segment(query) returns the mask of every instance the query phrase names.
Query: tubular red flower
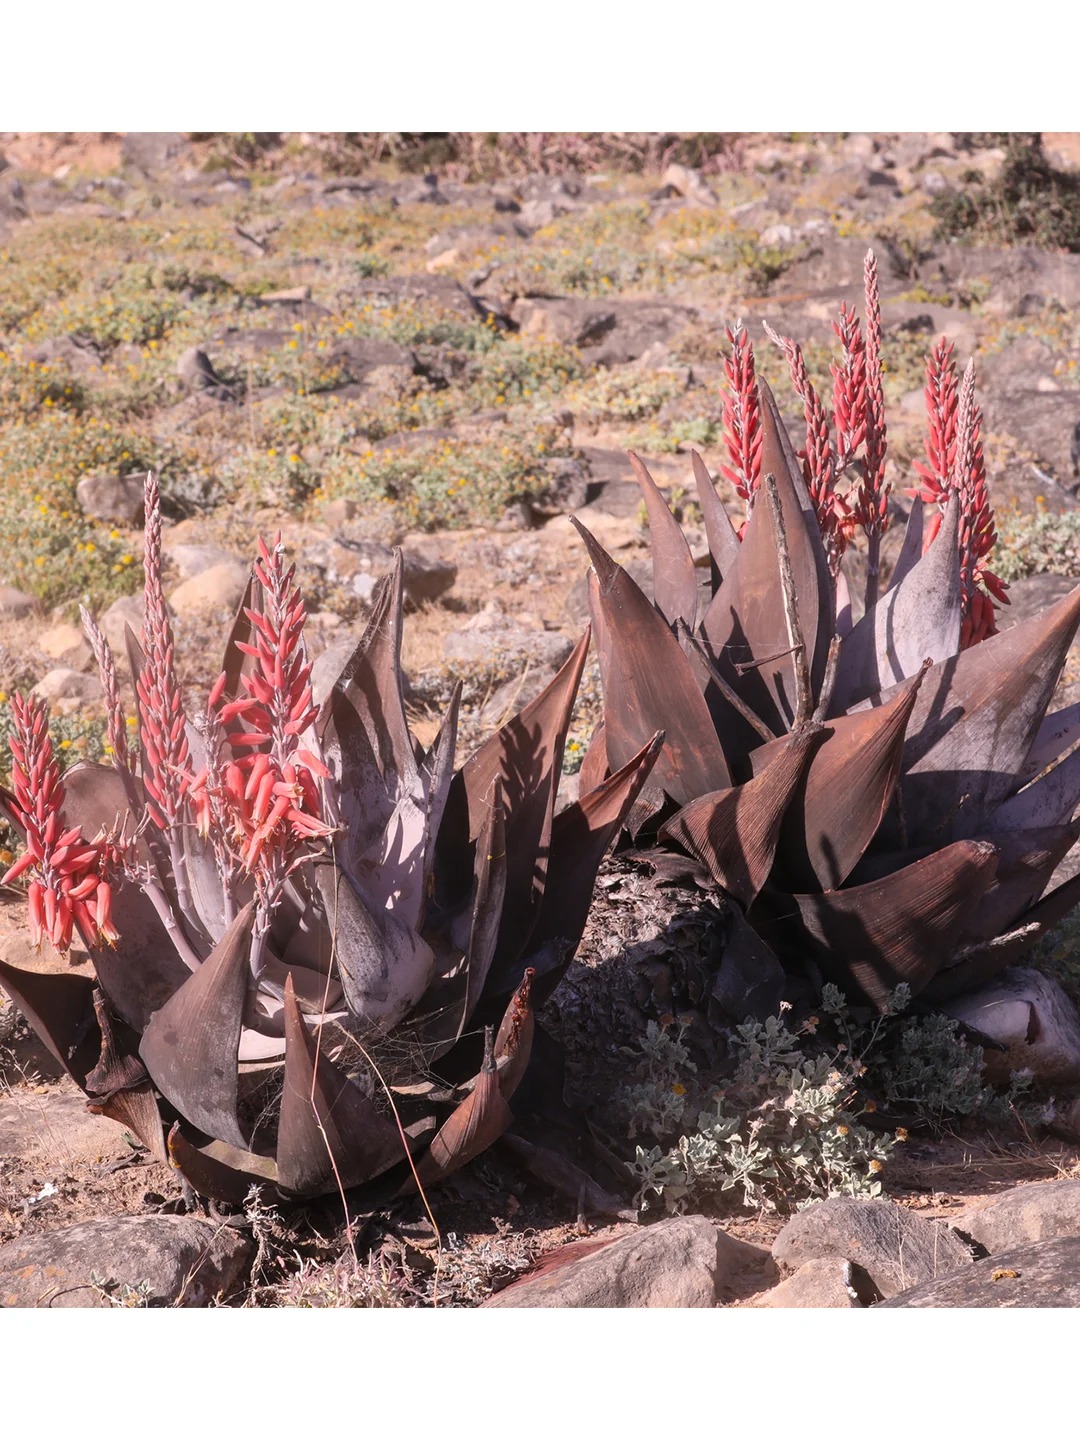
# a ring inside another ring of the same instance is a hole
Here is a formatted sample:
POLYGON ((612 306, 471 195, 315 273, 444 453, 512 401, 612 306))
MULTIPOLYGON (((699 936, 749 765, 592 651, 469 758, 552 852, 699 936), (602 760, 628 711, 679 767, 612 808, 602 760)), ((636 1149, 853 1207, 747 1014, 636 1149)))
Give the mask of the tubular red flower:
POLYGON ((727 466, 721 466, 721 472, 747 504, 751 501, 760 481, 762 435, 754 353, 746 329, 741 324, 725 332, 732 349, 731 356, 724 360, 726 383, 723 388, 723 421, 724 439, 730 462, 727 466))
POLYGON ((48 714, 42 702, 16 694, 10 700, 14 732, 10 741, 15 809, 26 835, 26 852, 7 872, 0 883, 9 883, 29 871, 34 875, 28 886, 28 904, 32 942, 37 946, 46 934, 58 952, 69 950, 76 927, 88 948, 119 939, 111 919, 111 892, 103 874, 111 858, 107 844, 86 841, 79 827, 67 827, 64 817, 64 788, 48 731, 48 714))

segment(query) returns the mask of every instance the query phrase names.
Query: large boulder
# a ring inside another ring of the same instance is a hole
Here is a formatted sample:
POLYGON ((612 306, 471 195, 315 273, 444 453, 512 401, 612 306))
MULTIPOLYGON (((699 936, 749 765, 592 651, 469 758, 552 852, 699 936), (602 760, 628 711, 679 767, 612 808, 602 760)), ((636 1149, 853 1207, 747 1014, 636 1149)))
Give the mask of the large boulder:
POLYGON ((807 1207, 793 1217, 777 1237, 772 1248, 773 1259, 793 1270, 812 1260, 831 1257, 858 1263, 883 1296, 888 1297, 972 1263, 972 1251, 959 1236, 943 1224, 931 1221, 891 1202, 835 1197, 807 1207))
POLYGON ((1003 1252, 927 1283, 916 1286, 885 1301, 879 1308, 1080 1308, 1080 1236, 1061 1236, 1003 1252))
POLYGON ((707 1308, 715 1307, 723 1287, 741 1271, 764 1263, 765 1252, 727 1235, 703 1216, 670 1218, 584 1253, 579 1250, 567 1264, 550 1264, 537 1276, 527 1275, 489 1300, 486 1306, 504 1308, 707 1308))
POLYGON ((991 1255, 1023 1245, 1065 1236, 1080 1236, 1080 1178, 1022 1185, 971 1206, 950 1219, 951 1226, 978 1243, 991 1255))
POLYGON ((0 1247, 0 1307, 35 1308, 104 1308, 135 1303, 186 1308, 205 1306, 234 1294, 241 1287, 255 1250, 251 1240, 236 1230, 195 1217, 129 1215, 96 1220, 40 1234, 25 1235, 0 1247))

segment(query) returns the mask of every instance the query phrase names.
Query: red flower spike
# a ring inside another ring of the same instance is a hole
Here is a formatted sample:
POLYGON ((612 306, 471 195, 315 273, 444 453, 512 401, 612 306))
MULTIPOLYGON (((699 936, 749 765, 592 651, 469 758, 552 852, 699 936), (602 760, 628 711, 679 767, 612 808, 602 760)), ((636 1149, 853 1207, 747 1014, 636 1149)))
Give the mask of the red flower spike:
POLYGON ((174 667, 174 642, 161 581, 161 527, 159 486, 153 476, 148 474, 145 491, 145 612, 143 635, 144 664, 136 686, 140 728, 144 752, 143 775, 145 789, 151 801, 148 809, 155 823, 162 829, 173 831, 186 818, 185 789, 190 770, 182 692, 174 667))
POLYGON ((806 427, 805 449, 799 453, 803 463, 803 475, 814 507, 832 574, 836 575, 850 535, 849 508, 846 501, 836 490, 837 457, 832 445, 825 409, 809 377, 800 346, 790 338, 780 336, 766 324, 766 333, 783 351, 788 362, 794 388, 803 402, 806 427))
POLYGON ((12 696, 12 779, 17 814, 26 835, 26 852, 7 872, 0 883, 8 883, 30 871, 35 874, 28 887, 31 936, 36 946, 46 934, 58 952, 69 950, 76 926, 88 948, 119 938, 111 923, 111 891, 102 874, 110 858, 108 846, 87 842, 78 827, 68 827, 64 820, 64 788, 49 736, 47 712, 42 702, 24 699, 19 693, 12 696), (98 895, 104 889, 104 900, 96 915, 89 902, 98 907, 98 895))
POLYGON ((723 388, 723 428, 730 464, 719 468, 748 506, 760 482, 762 435, 754 354, 747 332, 740 323, 732 330, 726 329, 727 338, 732 347, 732 355, 723 362, 727 384, 723 388))
POLYGON ((836 433, 836 461, 838 474, 848 467, 865 438, 867 393, 866 344, 856 312, 841 304, 839 321, 832 323, 843 349, 843 359, 840 365, 830 366, 834 382, 833 397, 833 416, 836 433))

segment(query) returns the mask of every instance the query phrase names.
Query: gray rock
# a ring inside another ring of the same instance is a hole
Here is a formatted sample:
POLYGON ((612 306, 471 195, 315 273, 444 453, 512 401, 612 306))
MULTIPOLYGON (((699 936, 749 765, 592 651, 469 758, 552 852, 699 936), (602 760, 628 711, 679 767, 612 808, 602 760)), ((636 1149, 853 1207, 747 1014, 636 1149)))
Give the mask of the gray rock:
POLYGON ((516 625, 507 617, 485 611, 474 617, 462 630, 449 633, 444 637, 443 652, 446 659, 455 663, 474 664, 489 663, 493 654, 509 666, 521 667, 530 666, 550 671, 558 669, 572 652, 574 641, 560 634, 516 625))
POLYGON ((551 680, 550 671, 543 669, 531 669, 497 687, 479 710, 479 718, 483 724, 497 728, 537 697, 551 680))
POLYGON ((1076 588, 1077 580, 1069 576, 1043 574, 1024 577, 1011 583, 1009 587, 1010 604, 997 611, 998 628, 1005 630, 1040 613, 1076 588))
POLYGON ((9 619, 24 619, 39 609, 39 603, 36 598, 12 586, 0 585, 0 618, 9 619))
POLYGON ((238 564, 236 557, 218 546, 210 545, 177 543, 170 546, 167 540, 162 543, 166 554, 175 566, 183 579, 187 580, 203 574, 215 566, 226 564, 238 564))
POLYGON ((1080 1082, 1080 1024, 1075 1007, 1058 983, 1038 970, 1010 966, 983 988, 958 996, 942 1005, 944 1011, 1009 1048, 1005 1051, 984 1050, 986 1076, 992 1083, 1004 1083, 1018 1070, 1030 1070, 1037 1080, 1056 1083, 1080 1082))
POLYGON ((525 1277, 486 1302, 490 1308, 713 1308, 722 1289, 738 1273, 762 1263, 766 1253, 727 1235, 702 1216, 671 1218, 608 1243, 599 1249, 533 1278, 525 1277))
POLYGON ((718 202, 717 197, 703 178, 699 170, 676 163, 667 165, 661 176, 661 185, 670 187, 685 198, 697 204, 711 208, 716 206, 718 202))
POLYGON ((174 165, 189 146, 181 134, 172 132, 130 132, 124 135, 121 152, 121 163, 150 177, 174 165))
MULTIPOLYGON (((365 605, 369 603, 379 580, 390 571, 393 561, 393 549, 382 543, 350 534, 346 531, 317 542, 304 550, 303 561, 321 571, 330 583, 348 587, 365 605)), ((457 576, 457 566, 434 553, 412 546, 403 550, 403 582, 406 602, 414 606, 436 602, 452 588, 457 576)))
POLYGON ((202 1307, 238 1291, 254 1253, 252 1242, 238 1231, 193 1217, 129 1215, 92 1221, 40 1234, 24 1236, 0 1247, 0 1306, 23 1308, 110 1308, 141 1288, 150 1306, 202 1307))
POLYGON ((512 317, 522 334, 546 338, 579 347, 595 345, 616 326, 616 310, 609 302, 579 298, 539 299, 529 298, 520 300, 512 309, 512 317))
POLYGON ((1019 1246, 1064 1236, 1080 1236, 1080 1178, 1022 1185, 970 1207, 949 1219, 952 1226, 984 1247, 990 1255, 1019 1246))
POLYGON ((933 1281, 914 1287, 885 1301, 879 1308, 1080 1308, 1080 1236, 1060 1236, 1003 1252, 933 1281))
POLYGON ((230 559, 214 565, 180 584, 169 596, 169 604, 178 617, 183 618, 200 613, 222 610, 235 611, 244 593, 249 577, 249 569, 237 561, 230 559))
POLYGON ((860 1266, 832 1257, 822 1257, 805 1263, 791 1276, 752 1301, 753 1308, 864 1308, 882 1297, 860 1266))
POLYGON ((142 628, 144 615, 144 604, 141 597, 132 595, 118 598, 98 617, 98 624, 110 646, 119 667, 126 670, 128 666, 125 627, 129 626, 135 635, 139 636, 142 628))
POLYGON ((772 1248, 773 1258, 793 1270, 814 1259, 833 1257, 857 1262, 884 1296, 890 1296, 973 1262, 969 1247, 951 1230, 890 1202, 837 1197, 808 1207, 793 1217, 776 1238, 772 1248))
POLYGON ((229 388, 217 373, 208 355, 199 347, 190 347, 183 352, 177 361, 176 370, 177 375, 190 390, 210 392, 223 396, 231 393, 229 388))
POLYGON ((579 510, 586 504, 589 492, 589 477, 587 468, 581 461, 567 457, 558 457, 542 463, 541 467, 550 479, 542 492, 530 498, 529 505, 534 513, 545 518, 579 510))
POLYGON ((100 474, 83 476, 76 488, 76 497, 84 513, 107 523, 130 527, 142 524, 144 513, 144 492, 145 478, 142 474, 122 476, 100 474))
POLYGON ((53 706, 73 708, 87 701, 101 698, 100 686, 97 678, 70 668, 58 667, 46 673, 32 689, 32 694, 53 706))

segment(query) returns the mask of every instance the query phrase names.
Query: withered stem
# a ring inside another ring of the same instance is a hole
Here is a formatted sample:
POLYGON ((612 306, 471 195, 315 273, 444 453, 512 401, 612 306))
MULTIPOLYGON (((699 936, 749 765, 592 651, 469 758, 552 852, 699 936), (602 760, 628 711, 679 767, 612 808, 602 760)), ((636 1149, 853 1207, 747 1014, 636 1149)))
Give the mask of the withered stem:
POLYGON ((702 644, 692 633, 683 618, 679 616, 676 626, 678 638, 688 643, 702 663, 724 698, 756 732, 766 743, 776 738, 770 729, 736 693, 722 675, 702 644))

